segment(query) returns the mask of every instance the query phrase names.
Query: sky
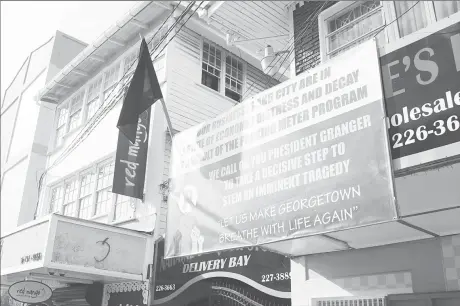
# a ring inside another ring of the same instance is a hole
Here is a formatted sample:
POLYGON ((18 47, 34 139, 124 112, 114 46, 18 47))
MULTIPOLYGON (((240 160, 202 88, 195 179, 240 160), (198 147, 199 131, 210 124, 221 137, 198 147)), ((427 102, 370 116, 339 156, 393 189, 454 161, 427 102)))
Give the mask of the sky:
POLYGON ((118 20, 122 18, 138 1, 1 1, 1 67, 1 99, 3 99, 4 91, 11 82, 24 61, 30 52, 50 39, 57 30, 74 37, 88 44, 92 43, 107 29, 118 20))

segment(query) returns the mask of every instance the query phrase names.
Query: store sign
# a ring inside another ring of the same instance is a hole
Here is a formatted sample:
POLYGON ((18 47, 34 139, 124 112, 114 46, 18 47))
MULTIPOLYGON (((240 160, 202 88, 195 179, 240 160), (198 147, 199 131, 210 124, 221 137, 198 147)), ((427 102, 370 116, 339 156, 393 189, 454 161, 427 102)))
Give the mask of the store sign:
POLYGON ((270 301, 273 305, 290 305, 290 290, 291 286, 290 259, 281 255, 256 247, 236 249, 214 253, 170 259, 164 259, 164 243, 162 239, 158 244, 158 251, 159 256, 157 260, 154 290, 154 305, 198 305, 205 305, 209 303, 198 303, 212 298, 218 299, 221 292, 230 295, 240 293, 253 302, 268 306, 270 301))
POLYGON ((52 289, 48 286, 40 282, 34 281, 22 281, 13 284, 10 286, 8 292, 11 298, 19 302, 31 304, 44 302, 50 299, 52 295, 52 289))
POLYGON ((382 74, 384 83, 385 96, 392 156, 398 162, 394 163, 398 169, 430 162, 459 154, 460 134, 460 23, 455 24, 381 57, 382 74), (454 150, 452 144, 457 144, 454 150))
POLYGON ((129 139, 125 136, 123 132, 119 132, 117 148, 114 171, 113 184, 112 192, 134 198, 143 199, 144 193, 144 186, 146 169, 148 145, 149 127, 150 121, 151 109, 149 108, 139 116, 135 142, 131 143, 129 139))
POLYGON ((231 109, 218 117, 191 128, 175 136, 173 140, 171 174, 172 184, 168 202, 168 221, 166 235, 166 258, 262 244, 386 221, 395 218, 393 183, 379 65, 375 42, 371 40, 313 70, 265 91, 231 109))
POLYGON ((146 244, 146 238, 124 234, 104 229, 86 226, 58 220, 57 224, 51 260, 52 263, 62 264, 72 266, 90 267, 103 270, 140 275, 143 270, 142 264, 144 260, 146 244))

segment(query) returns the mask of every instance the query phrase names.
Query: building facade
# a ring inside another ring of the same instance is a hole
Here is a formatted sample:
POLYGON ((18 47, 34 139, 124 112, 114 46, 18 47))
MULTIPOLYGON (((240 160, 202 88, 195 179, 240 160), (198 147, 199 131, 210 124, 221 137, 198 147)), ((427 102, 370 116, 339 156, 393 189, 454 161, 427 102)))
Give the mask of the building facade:
MULTIPOLYGON (((77 298, 68 295, 69 285, 103 284, 100 304, 106 306, 121 300, 147 304, 150 296, 148 280, 153 259, 153 240, 163 234, 166 228, 167 201, 171 143, 163 110, 159 102, 152 106, 146 179, 145 198, 141 201, 111 193, 118 130, 116 126, 124 90, 134 71, 141 34, 146 37, 174 131, 179 132, 218 115, 241 101, 309 70, 375 36, 382 65, 382 75, 396 59, 394 53, 403 50, 399 61, 410 71, 405 58, 413 44, 421 41, 431 45, 430 34, 452 43, 453 61, 448 64, 458 76, 457 58, 459 11, 459 1, 404 1, 338 1, 306 1, 266 2, 210 1, 203 4, 189 20, 180 16, 188 6, 175 1, 141 2, 66 65, 59 66, 31 95, 37 94, 41 105, 39 119, 29 129, 36 129, 34 141, 29 144, 41 150, 37 160, 22 158, 26 162, 20 173, 2 171, 2 213, 4 192, 10 197, 12 215, 8 234, 2 233, 2 259, 2 283, 10 284, 28 277, 53 282, 58 297, 54 304, 70 304, 87 293, 84 289, 77 298), (27 176, 23 192, 8 186, 8 175, 19 180, 27 176), (107 242, 118 252, 113 262, 104 262, 104 246, 107 242), (31 235, 37 243, 14 249, 15 242, 31 235), (35 262, 24 258, 34 254, 41 254, 35 262), (38 194, 36 176, 38 169, 43 169, 40 176, 38 194), (132 294, 129 299, 121 297, 123 292, 132 294), (274 48, 274 54, 268 51, 267 44, 274 48)), ((460 175, 458 141, 440 147, 449 151, 424 151, 398 156, 394 161, 398 202, 404 222, 387 225, 365 232, 334 234, 333 240, 348 247, 340 251, 306 255, 299 253, 291 261, 291 300, 294 305, 355 305, 372 300, 373 305, 417 305, 422 300, 438 305, 457 305, 460 276, 459 196, 457 182, 460 175)), ((8 117, 8 103, 2 101, 2 166, 3 162, 3 142, 10 134, 3 131, 3 116, 8 117)), ((13 134, 6 162, 21 165, 19 158, 10 157, 14 142, 21 140, 13 134)), ((383 85, 388 104, 390 97, 387 83, 383 85)), ((440 93, 460 89, 437 87, 440 93)), ((386 76, 391 81, 396 78, 393 71, 386 76)), ((441 65, 446 58, 440 57, 435 60, 441 65)), ((422 74, 418 77, 424 80, 429 76, 422 74)))
POLYGON ((62 68, 81 51, 85 48, 86 44, 58 31, 52 38, 31 52, 16 75, 14 79, 5 91, 1 106, 2 136, 1 160, 2 190, 2 232, 6 232, 33 219, 34 209, 38 200, 37 193, 31 193, 24 197, 17 196, 28 190, 37 190, 37 176, 45 167, 48 142, 46 135, 50 132, 45 123, 54 118, 53 110, 43 103, 37 101, 35 97, 38 91, 62 68), (32 132, 38 125, 43 129, 32 132))
MULTIPOLYGON (((369 303, 379 305, 384 302, 393 305, 454 305, 460 302, 459 245, 460 239, 458 222, 459 214, 459 194, 451 180, 460 177, 458 140, 453 136, 448 143, 441 144, 436 148, 427 143, 423 148, 404 151, 397 151, 391 115, 404 107, 430 101, 430 95, 419 95, 426 89, 442 98, 446 91, 459 92, 458 84, 436 83, 435 79, 424 82, 426 75, 421 75, 423 68, 417 65, 417 57, 434 62, 439 69, 436 74, 458 78, 459 33, 460 5, 459 1, 412 1, 310 2, 291 3, 291 33, 296 38, 294 59, 291 65, 291 76, 304 73, 373 37, 377 40, 389 124, 395 177, 396 198, 403 222, 394 227, 382 225, 374 230, 370 228, 366 233, 355 230, 347 234, 330 234, 331 237, 347 243, 351 250, 295 257, 292 262, 292 305, 343 305, 340 303, 369 303), (305 24, 311 21, 312 25, 307 28, 305 24), (439 157, 437 150, 444 151, 439 157)), ((412 127, 410 123, 401 125, 402 132, 412 127)), ((458 117, 459 111, 458 106, 451 114, 458 117)))
POLYGON ((141 34, 147 40, 174 131, 179 132, 220 113, 246 98, 281 82, 263 73, 258 54, 227 45, 225 34, 201 18, 216 4, 211 2, 197 10, 197 3, 192 7, 174 2, 140 2, 121 19, 36 89, 34 93, 49 113, 49 117, 33 125, 43 143, 43 163, 35 165, 43 169, 32 187, 24 188, 24 199, 31 194, 40 198, 30 199, 30 205, 18 205, 25 217, 7 231, 2 231, 2 283, 8 285, 26 279, 45 281, 54 289, 53 303, 71 305, 82 299, 97 284, 103 284, 103 298, 99 304, 110 305, 119 292, 132 292, 146 304, 149 297, 148 277, 153 259, 153 238, 161 235, 166 226, 166 199, 165 188, 168 182, 171 139, 168 134, 165 116, 159 103, 152 106, 145 194, 143 201, 111 193, 118 134, 116 126, 121 107, 122 98, 136 66, 141 34), (34 237, 34 242, 15 250, 14 245, 25 236, 34 237), (86 287, 72 295, 70 289, 76 285, 86 287), (106 247, 111 255, 109 261, 104 258, 106 247), (193 18, 186 20, 194 10, 193 18))

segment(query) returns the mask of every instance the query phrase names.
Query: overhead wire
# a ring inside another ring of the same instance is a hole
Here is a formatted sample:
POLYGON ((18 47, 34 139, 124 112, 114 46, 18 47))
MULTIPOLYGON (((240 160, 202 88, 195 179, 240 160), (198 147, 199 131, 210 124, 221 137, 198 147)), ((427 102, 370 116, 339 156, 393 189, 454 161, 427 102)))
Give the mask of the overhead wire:
MULTIPOLYGON (((328 0, 323 3, 323 4, 316 12, 314 17, 311 20, 309 26, 313 23, 312 22, 316 21, 319 15, 322 11, 325 6, 329 1, 330 0, 328 0)), ((280 73, 280 78, 279 76, 278 80, 279 82, 281 78, 290 66, 295 59, 295 55, 292 59, 281 74, 280 73)), ((289 53, 285 58, 281 64, 280 66, 280 70, 283 64, 295 50, 295 42, 294 40, 294 45, 292 49, 289 53)), ((300 39, 302 39, 308 28, 306 26, 300 35, 300 39)))
MULTIPOLYGON (((123 94, 125 88, 129 86, 130 78, 134 73, 134 71, 130 69, 135 65, 137 61, 136 60, 132 62, 127 70, 117 83, 114 84, 112 89, 107 96, 109 101, 102 103, 96 112, 93 118, 81 129, 79 134, 74 138, 74 140, 66 149, 55 161, 52 166, 56 165, 64 159, 74 150, 85 134, 90 129, 94 127, 101 120, 105 117, 104 113, 105 114, 113 108, 112 106, 117 103, 119 99, 123 94), (114 96, 112 95, 118 87, 122 81, 124 83, 123 85, 114 96)), ((159 42, 150 53, 150 55, 154 54, 158 48, 165 40, 174 27, 178 24, 182 18, 186 15, 193 5, 193 3, 190 3, 178 19, 168 30, 165 34, 161 37, 159 42)), ((178 6, 176 6, 171 13, 165 20, 158 30, 153 36, 150 40, 148 44, 150 44, 155 38, 156 34, 160 32, 162 27, 173 14, 178 6)))
MULTIPOLYGON (((296 39, 294 36, 290 38, 284 47, 282 52, 286 52, 288 51, 295 46, 296 41, 302 38, 304 34, 308 28, 307 24, 310 25, 319 14, 323 8, 329 0, 324 2, 322 6, 315 11, 312 15, 303 22, 302 27, 302 31, 299 36, 298 35, 296 39), (314 14, 316 17, 313 17, 314 14)), ((276 67, 277 63, 281 61, 283 57, 284 57, 283 63, 289 57, 291 53, 290 53, 285 56, 276 57, 268 65, 272 67, 266 72, 266 74, 270 73, 272 69, 276 67)), ((256 83, 254 81, 249 88, 243 93, 242 98, 242 102, 251 89, 256 83)), ((266 82, 265 87, 269 86, 269 84, 274 80, 270 77, 268 77, 268 81, 266 82)))
MULTIPOLYGON (((136 62, 135 59, 130 65, 122 77, 114 84, 112 89, 107 96, 110 97, 114 93, 117 88, 120 88, 115 96, 107 103, 103 102, 94 115, 80 131, 72 142, 60 156, 54 161, 52 165, 46 168, 41 175, 38 183, 39 195, 43 184, 43 180, 47 172, 70 154, 84 139, 85 133, 87 133, 87 137, 95 127, 115 105, 119 100, 124 92, 124 90, 129 84, 129 77, 135 73, 131 69, 136 62), (121 89, 118 85, 123 82, 124 83, 121 89)), ((151 56, 158 50, 159 46, 164 43, 169 34, 182 20, 194 5, 196 1, 193 1, 188 5, 167 31, 160 39, 158 43, 150 53, 151 56)), ((160 33, 162 28, 180 5, 182 1, 179 1, 178 5, 174 7, 171 12, 154 34, 148 43, 149 44, 153 41, 158 33, 160 33)), ((172 39, 171 38, 155 58, 157 58, 172 39)), ((39 202, 37 202, 35 213, 36 217, 39 202)), ((204 1, 203 0, 193 13, 195 13, 204 1)), ((182 25, 179 31, 184 26, 182 25)), ((172 37, 174 38, 177 33, 172 37)))
MULTIPOLYGON (((417 1, 416 3, 409 8, 403 13, 395 19, 387 24, 386 24, 372 37, 374 38, 384 30, 390 25, 395 22, 400 18, 402 17, 417 5, 420 1, 417 1)), ((281 75, 282 75, 286 72, 287 68, 288 67, 289 67, 292 62, 295 58, 293 58, 289 64, 289 65, 287 65, 285 69, 281 75)), ((303 72, 307 72, 309 71, 308 69, 305 71, 303 72)))
MULTIPOLYGON (((81 135, 80 139, 76 141, 80 141, 74 145, 74 147, 69 149, 67 153, 63 158, 65 158, 86 138, 97 125, 110 111, 118 102, 120 97, 124 94, 123 92, 125 87, 129 86, 129 79, 128 77, 124 88, 121 89, 116 97, 111 102, 107 103, 106 107, 102 109, 102 110, 95 119, 89 127, 84 131, 88 133, 81 135), (87 136, 84 139, 83 136, 87 136)), ((162 37, 161 42, 158 43, 154 49, 150 54, 152 56, 158 49, 162 45, 166 38, 169 34, 182 20, 188 13, 195 3, 193 1, 184 11, 178 19, 171 27, 166 34, 162 37)), ((165 47, 170 43, 171 39, 170 39, 163 48, 154 59, 158 58, 161 54, 165 47)), ((194 13, 196 12, 199 7, 198 6, 194 13)), ((178 32, 172 37, 174 38, 178 32)), ((204 1, 200 2, 203 3, 204 1)), ((134 74, 134 72, 131 73, 134 74)))

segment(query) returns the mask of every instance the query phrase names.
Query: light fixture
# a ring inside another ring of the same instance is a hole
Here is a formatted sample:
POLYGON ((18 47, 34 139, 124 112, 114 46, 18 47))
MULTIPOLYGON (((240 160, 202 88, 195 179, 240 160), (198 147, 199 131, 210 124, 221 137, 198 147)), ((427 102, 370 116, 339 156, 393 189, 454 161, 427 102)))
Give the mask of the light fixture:
POLYGON ((271 76, 275 75, 279 70, 281 66, 281 60, 276 60, 277 56, 284 53, 288 53, 290 51, 283 51, 277 52, 275 53, 273 48, 271 45, 267 45, 265 49, 264 56, 261 61, 261 64, 263 72, 271 76))
POLYGON ((52 280, 61 282, 66 283, 72 283, 89 284, 93 284, 92 280, 83 279, 71 277, 58 276, 54 275, 50 275, 38 273, 31 272, 30 274, 29 272, 30 278, 37 280, 52 280))

